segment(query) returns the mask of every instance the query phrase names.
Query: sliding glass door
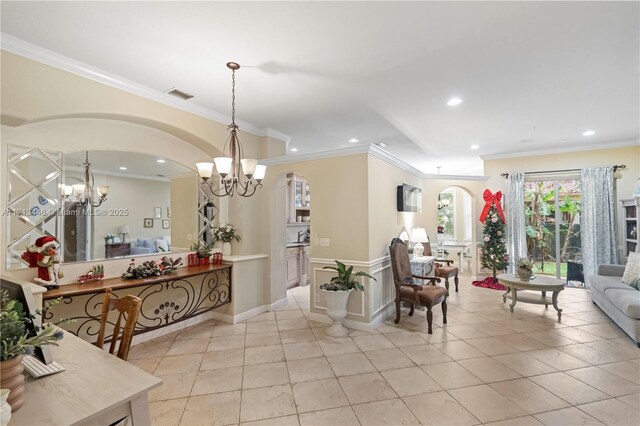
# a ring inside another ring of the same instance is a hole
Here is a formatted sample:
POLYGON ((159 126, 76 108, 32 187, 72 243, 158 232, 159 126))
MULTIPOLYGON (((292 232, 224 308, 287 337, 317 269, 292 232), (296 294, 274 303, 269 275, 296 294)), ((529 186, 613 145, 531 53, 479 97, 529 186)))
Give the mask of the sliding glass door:
POLYGON ((535 263, 534 273, 553 276, 567 281, 568 285, 578 287, 584 287, 584 278, 582 272, 580 234, 581 181, 577 178, 556 178, 538 179, 529 176, 525 182, 525 203, 527 246, 528 255, 535 263))

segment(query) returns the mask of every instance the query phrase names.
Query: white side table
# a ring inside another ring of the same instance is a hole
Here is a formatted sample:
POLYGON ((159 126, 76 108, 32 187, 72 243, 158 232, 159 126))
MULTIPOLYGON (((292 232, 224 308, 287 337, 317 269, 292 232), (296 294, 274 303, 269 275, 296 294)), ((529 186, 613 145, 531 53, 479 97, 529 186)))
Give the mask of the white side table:
MULTIPOLYGON (((420 257, 412 257, 410 261, 412 275, 427 276, 433 274, 434 270, 434 263, 435 257, 431 256, 424 256, 420 257)), ((426 280, 416 279, 414 277, 414 284, 422 285, 427 283, 426 280)))

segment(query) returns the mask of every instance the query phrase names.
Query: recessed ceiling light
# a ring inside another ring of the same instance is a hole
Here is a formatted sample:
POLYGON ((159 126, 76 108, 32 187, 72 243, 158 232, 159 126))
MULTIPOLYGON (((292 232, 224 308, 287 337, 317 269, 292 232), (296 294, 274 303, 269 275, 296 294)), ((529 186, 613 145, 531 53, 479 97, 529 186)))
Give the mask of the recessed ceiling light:
POLYGON ((568 140, 564 138, 563 138, 559 140, 560 143, 564 143, 568 140))
POLYGON ((127 170, 127 167, 122 166, 118 168, 121 170, 127 170))
POLYGON ((461 104, 462 102, 463 104, 463 100, 457 97, 453 97, 448 100, 447 103, 448 106, 456 106, 461 104))
POLYGON ((469 148, 472 150, 476 150, 480 148, 480 146, 476 144, 472 145, 469 148))
POLYGON ((595 135, 596 132, 593 130, 587 130, 582 133, 583 136, 591 136, 595 135))
POLYGON ((164 163, 167 161, 163 159, 159 159, 158 158, 157 163, 164 163))
POLYGON ((290 151, 293 152, 298 152, 298 149, 296 148, 291 148, 290 151))
POLYGON ((376 146, 383 148, 389 146, 385 143, 383 142, 379 142, 375 144, 378 145, 376 146))
POLYGON ((347 141, 350 143, 355 143, 359 142, 359 140, 355 138, 352 138, 347 141))

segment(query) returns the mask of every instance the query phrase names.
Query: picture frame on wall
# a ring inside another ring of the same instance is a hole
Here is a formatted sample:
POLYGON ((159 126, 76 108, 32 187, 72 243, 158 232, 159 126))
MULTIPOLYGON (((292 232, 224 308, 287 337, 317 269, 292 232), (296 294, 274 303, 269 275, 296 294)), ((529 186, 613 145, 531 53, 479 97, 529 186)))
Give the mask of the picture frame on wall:
POLYGON ((152 218, 144 218, 144 222, 143 224, 144 228, 153 228, 154 224, 154 219, 152 218))
POLYGON ((154 210, 154 218, 157 219, 161 219, 162 217, 162 208, 160 207, 155 207, 154 210))
POLYGON ((171 219, 171 207, 167 207, 167 218, 171 219))
POLYGON ((170 222, 172 222, 168 219, 163 219, 162 222, 162 228, 165 229, 170 229, 170 222))

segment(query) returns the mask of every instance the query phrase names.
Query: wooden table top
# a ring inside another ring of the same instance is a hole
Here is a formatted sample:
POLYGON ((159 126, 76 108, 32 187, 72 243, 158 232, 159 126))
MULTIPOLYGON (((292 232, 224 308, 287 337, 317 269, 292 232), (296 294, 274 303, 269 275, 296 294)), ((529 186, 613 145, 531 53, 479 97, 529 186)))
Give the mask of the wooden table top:
POLYGON ((553 277, 542 275, 537 275, 528 281, 524 281, 518 276, 514 274, 501 274, 497 276, 498 281, 508 287, 516 287, 518 288, 542 291, 549 290, 559 290, 563 289, 565 285, 565 281, 553 277))
POLYGON ((225 269, 230 269, 233 265, 229 263, 224 263, 215 265, 211 264, 207 265, 183 267, 179 268, 175 271, 166 275, 156 276, 140 279, 126 280, 120 277, 106 279, 98 281, 94 281, 83 284, 78 283, 74 284, 62 285, 57 289, 48 291, 42 294, 45 300, 61 297, 103 292, 107 288, 115 289, 134 287, 179 279, 225 269))

